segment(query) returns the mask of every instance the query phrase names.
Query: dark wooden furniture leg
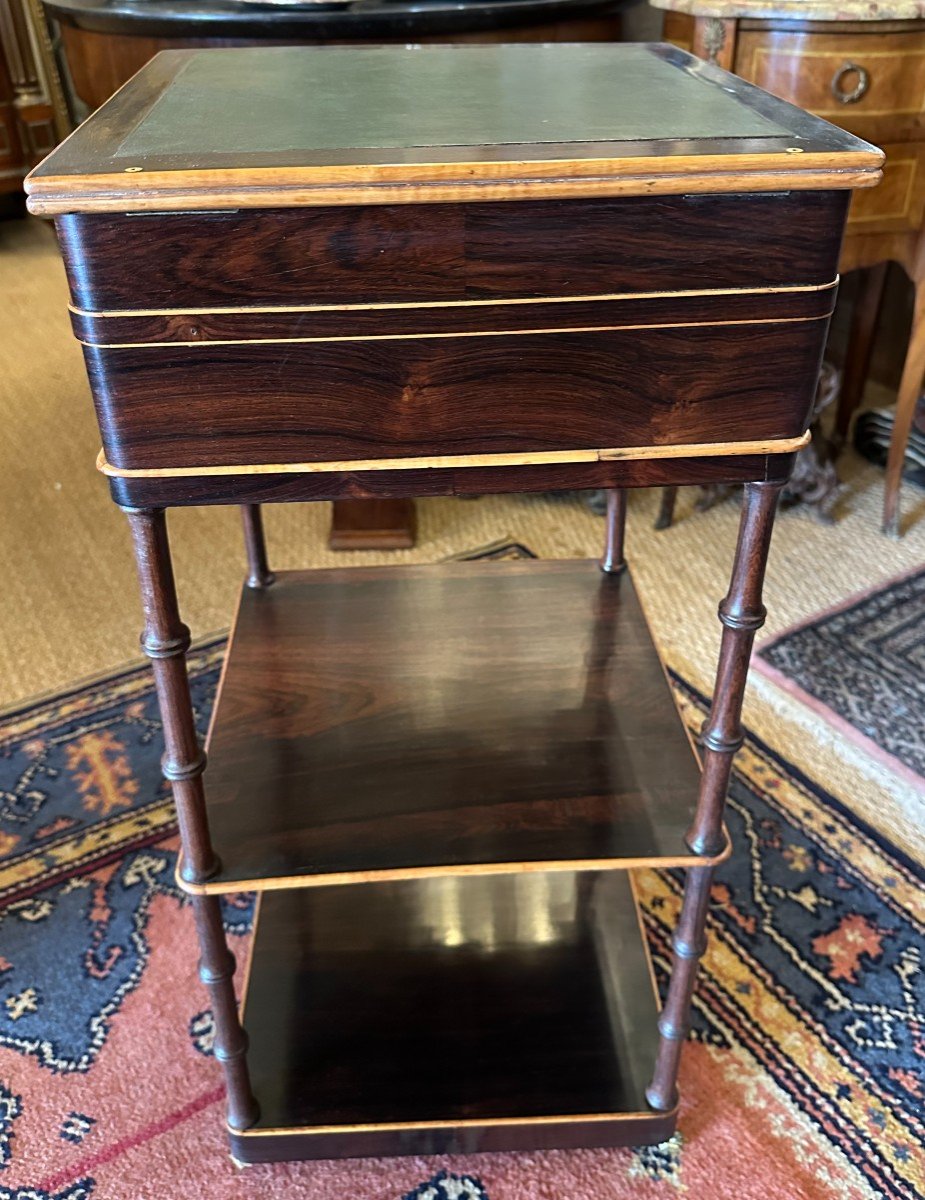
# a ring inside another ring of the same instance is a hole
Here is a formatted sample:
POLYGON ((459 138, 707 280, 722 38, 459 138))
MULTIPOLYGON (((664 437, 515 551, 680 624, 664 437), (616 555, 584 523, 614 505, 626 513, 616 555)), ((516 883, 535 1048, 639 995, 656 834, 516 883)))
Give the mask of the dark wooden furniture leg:
POLYGON ((329 545, 332 550, 403 549, 414 547, 416 537, 416 512, 413 499, 398 498, 381 500, 351 499, 334 501, 329 545))
POLYGON ((653 527, 658 531, 669 527, 673 524, 674 512, 678 490, 677 486, 672 485, 663 487, 661 491, 660 507, 653 527))
POLYGON ((667 997, 658 1021, 659 1045, 652 1081, 645 1093, 651 1106, 658 1111, 671 1111, 678 1103, 677 1081, 681 1054, 690 1024, 690 1009, 699 961, 706 949, 705 927, 714 868, 710 866, 688 869, 681 912, 672 941, 672 971, 667 997))
POLYGON ((627 498, 625 489, 607 489, 605 545, 601 563, 601 569, 608 573, 617 574, 624 570, 626 566, 624 548, 627 498))
MULTIPOLYGON (((170 782, 177 811, 183 852, 179 868, 182 879, 198 884, 210 878, 220 866, 209 839, 202 779, 206 759, 196 732, 186 665, 190 634, 179 615, 164 511, 160 509, 125 509, 131 530, 145 618, 141 647, 151 660, 164 733, 165 751, 162 761, 163 774, 170 782)), ((228 1097, 228 1120, 232 1129, 244 1130, 256 1121, 259 1110, 250 1085, 246 1059, 247 1037, 239 1021, 233 983, 235 962, 224 937, 219 898, 212 896, 194 896, 192 901, 201 950, 199 973, 210 994, 215 1022, 215 1055, 224 1068, 228 1097)))
POLYGON ((254 1125, 259 1116, 259 1106, 253 1094, 247 1061, 248 1037, 240 1022, 233 980, 236 964, 235 959, 226 942, 222 918, 220 897, 212 894, 191 897, 200 949, 199 976, 209 993, 215 1026, 214 1055, 221 1065, 225 1076, 228 1126, 234 1131, 243 1131, 254 1125))
MULTIPOLYGON (((762 588, 776 509, 783 483, 747 483, 729 592, 718 608, 723 632, 711 711, 701 734, 702 772, 700 792, 695 817, 687 837, 688 844, 700 854, 720 854, 724 845, 723 814, 734 755, 743 742, 741 716, 747 673, 755 634, 765 621, 762 588)), ((672 975, 666 1002, 659 1021, 659 1051, 647 1098, 654 1108, 667 1112, 677 1103, 677 1074, 682 1046, 689 1026, 689 1010, 699 961, 705 949, 705 925, 714 869, 713 865, 689 868, 681 913, 673 941, 672 975)))
POLYGON ((256 589, 267 587, 274 581, 274 576, 268 565, 261 507, 256 504, 241 505, 244 535, 248 566, 248 572, 246 580, 247 586, 256 589))
POLYGON ((686 841, 697 853, 715 855, 722 851, 724 843, 722 820, 733 758, 742 743, 741 715, 748 669, 755 633, 763 625, 766 613, 761 601, 764 576, 776 510, 783 482, 746 483, 734 563, 729 592, 718 608, 723 630, 712 707, 700 737, 702 749, 702 775, 698 806, 686 841))
POLYGON ((861 275, 860 290, 853 310, 849 344, 844 366, 836 416, 832 451, 836 454, 846 442, 852 419, 861 401, 869 369, 874 339, 889 263, 883 262, 864 270, 861 275))

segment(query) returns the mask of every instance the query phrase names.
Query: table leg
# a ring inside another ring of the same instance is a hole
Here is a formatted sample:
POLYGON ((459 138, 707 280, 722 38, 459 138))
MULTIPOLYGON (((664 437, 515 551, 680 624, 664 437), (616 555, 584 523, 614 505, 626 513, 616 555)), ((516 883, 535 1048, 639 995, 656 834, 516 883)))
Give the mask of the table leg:
POLYGON ((839 451, 847 439, 851 420, 861 401, 869 370, 874 338, 889 264, 884 262, 861 271, 860 289, 852 315, 850 338, 846 356, 837 408, 833 444, 834 454, 839 451))
POLYGON ((605 521, 605 545, 601 563, 601 569, 608 573, 617 574, 624 570, 626 565, 624 553, 625 531, 627 496, 625 489, 607 489, 607 505, 605 521))
POLYGON ((335 501, 332 507, 332 521, 329 542, 331 550, 402 549, 414 547, 416 537, 416 512, 413 500, 404 498, 375 500, 353 499, 335 501))
POLYGON ((247 586, 254 589, 259 589, 269 586, 274 580, 274 574, 269 570, 266 548, 261 507, 257 504, 241 505, 245 544, 248 564, 247 586))
POLYGON ((678 487, 674 485, 662 487, 659 510, 654 525, 655 530, 667 529, 673 524, 674 513, 678 491, 678 487))
POLYGON ((883 532, 894 536, 899 536, 899 498, 906 450, 918 402, 925 379, 925 275, 915 282, 915 298, 912 328, 899 389, 885 479, 883 518, 883 532))
POLYGON ((226 1087, 227 1119, 231 1130, 242 1131, 252 1126, 259 1116, 259 1107, 251 1089, 247 1059, 248 1037, 240 1022, 233 981, 236 965, 234 956, 227 945, 222 918, 220 897, 213 895, 198 895, 191 898, 201 953, 198 973, 210 996, 215 1027, 214 1054, 224 1072, 226 1087))
POLYGON ((693 822, 686 840, 695 853, 710 855, 719 854, 724 844, 722 819, 733 759, 743 740, 741 715, 748 669, 755 634, 764 622, 766 613, 761 598, 767 559, 782 482, 746 483, 734 562, 729 592, 718 608, 723 630, 711 710, 701 733, 702 771, 699 797, 693 822))
MULTIPOLYGON (((775 513, 783 484, 779 482, 747 483, 729 592, 718 608, 723 632, 712 707, 701 736, 703 762, 700 792, 694 820, 686 839, 695 853, 720 854, 724 844, 723 815, 733 759, 744 738, 740 722, 747 672, 755 634, 766 618, 761 596, 775 513)), ((651 1105, 662 1112, 672 1109, 677 1101, 677 1075, 682 1045, 688 1029, 690 1005, 699 961, 705 949, 705 926, 714 866, 694 867, 688 870, 681 912, 674 937, 672 973, 666 1002, 659 1021, 660 1042, 653 1078, 646 1095, 651 1105)))
MULTIPOLYGON (((165 752, 162 761, 163 774, 170 782, 178 817, 182 848, 180 875, 186 882, 201 883, 214 875, 220 865, 209 838, 202 778, 206 760, 196 732, 185 657, 190 643, 189 629, 180 621, 164 510, 125 509, 131 530, 145 618, 141 647, 151 660, 164 734, 165 752)), ((229 1122, 234 1129, 246 1129, 257 1119, 258 1108, 250 1086, 246 1061, 247 1037, 239 1021, 233 983, 234 960, 224 938, 219 899, 214 896, 195 896, 193 906, 202 953, 200 976, 210 992, 215 1022, 215 1055, 224 1068, 227 1088, 229 1122)))
POLYGON ((687 873, 681 912, 672 941, 672 973, 666 1001, 659 1018, 659 1047, 652 1081, 646 1091, 646 1096, 653 1109, 670 1112, 678 1102, 677 1080, 681 1053, 689 1029, 691 1004, 699 962, 706 948, 705 928, 714 868, 708 866, 690 868, 687 873))

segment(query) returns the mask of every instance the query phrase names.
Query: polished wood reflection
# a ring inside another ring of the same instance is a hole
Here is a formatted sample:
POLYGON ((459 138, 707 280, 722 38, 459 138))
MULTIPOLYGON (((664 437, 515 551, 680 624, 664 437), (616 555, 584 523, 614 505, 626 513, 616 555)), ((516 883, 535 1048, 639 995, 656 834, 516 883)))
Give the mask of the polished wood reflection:
POLYGON ((673 1114, 653 1114, 644 1095, 656 1048, 656 999, 627 873, 587 874, 563 873, 510 877, 436 879, 263 895, 243 1016, 261 1117, 249 1131, 233 1139, 234 1153, 251 1162, 284 1150, 287 1157, 366 1154, 390 1148, 405 1153, 589 1144, 623 1144, 673 1127, 673 1114))
POLYGON ((267 591, 244 591, 209 743, 208 819, 221 870, 202 887, 316 885, 331 879, 394 877, 445 871, 537 870, 544 863, 682 862, 696 859, 683 841, 699 788, 699 773, 627 571, 614 577, 585 561, 453 563, 430 566, 283 572, 267 591))

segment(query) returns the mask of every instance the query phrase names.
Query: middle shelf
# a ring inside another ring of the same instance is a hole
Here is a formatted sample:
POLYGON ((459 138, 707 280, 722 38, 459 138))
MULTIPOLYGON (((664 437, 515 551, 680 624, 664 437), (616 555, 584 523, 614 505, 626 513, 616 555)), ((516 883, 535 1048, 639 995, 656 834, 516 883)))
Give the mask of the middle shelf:
POLYGON ((283 573, 266 591, 244 589, 210 733, 205 781, 211 839, 223 866, 215 878, 187 890, 216 892, 414 878, 429 875, 691 864, 702 861, 683 842, 698 791, 699 771, 628 573, 606 576, 593 561, 456 562, 429 566, 336 569, 283 573))

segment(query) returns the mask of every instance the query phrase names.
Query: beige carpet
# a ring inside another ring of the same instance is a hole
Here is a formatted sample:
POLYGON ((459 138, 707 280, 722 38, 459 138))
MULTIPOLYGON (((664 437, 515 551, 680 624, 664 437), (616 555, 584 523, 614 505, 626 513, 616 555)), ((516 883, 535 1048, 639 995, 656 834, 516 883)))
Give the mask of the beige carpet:
MULTIPOLYGON (((69 333, 64 276, 50 227, 31 220, 0 223, 0 409, 4 431, 0 541, 4 601, 0 610, 0 706, 42 693, 136 658, 140 617, 125 522, 93 467, 98 438, 79 348, 69 333)), ((851 459, 843 467, 847 482, 835 525, 826 528, 804 513, 784 513, 777 526, 766 595, 771 633, 925 561, 925 495, 909 487, 904 496, 907 533, 898 543, 878 533, 881 475, 851 459)), ((719 632, 714 609, 725 588, 738 519, 734 500, 706 514, 690 515, 694 493, 683 492, 674 529, 658 534, 651 529, 657 494, 643 491, 631 496, 628 547, 633 569, 665 659, 699 687, 709 689, 719 632)), ((603 526, 576 498, 496 497, 471 501, 435 500, 419 502, 420 536, 415 551, 380 554, 333 554, 325 549, 328 505, 280 505, 267 510, 268 539, 273 566, 430 561, 507 536, 523 541, 544 557, 598 554, 603 526)), ((745 715, 755 731, 895 841, 925 858, 922 797, 846 742, 821 719, 766 680, 754 678, 745 715)), ((227 627, 241 575, 242 551, 236 510, 177 510, 170 519, 183 615, 198 637, 227 627)))

